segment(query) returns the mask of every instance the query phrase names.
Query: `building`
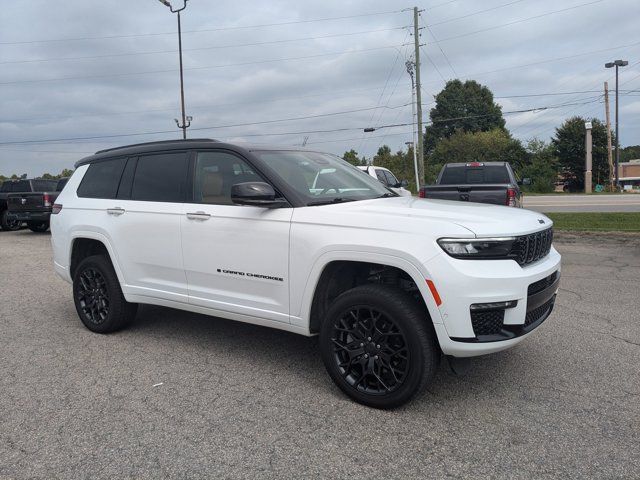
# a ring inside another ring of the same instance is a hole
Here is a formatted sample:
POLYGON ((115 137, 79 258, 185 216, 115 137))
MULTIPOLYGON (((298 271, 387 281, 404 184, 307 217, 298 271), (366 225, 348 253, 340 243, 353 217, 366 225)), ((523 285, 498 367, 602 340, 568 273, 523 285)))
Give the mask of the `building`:
POLYGON ((636 189, 640 188, 640 159, 635 159, 628 162, 620 163, 618 172, 620 184, 625 190, 632 189, 636 189))

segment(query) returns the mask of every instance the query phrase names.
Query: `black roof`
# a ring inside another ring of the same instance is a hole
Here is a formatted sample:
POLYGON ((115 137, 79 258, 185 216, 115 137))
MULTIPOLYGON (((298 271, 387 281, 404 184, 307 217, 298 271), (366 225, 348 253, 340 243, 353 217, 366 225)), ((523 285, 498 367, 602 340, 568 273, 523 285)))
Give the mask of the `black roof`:
POLYGON ((239 143, 235 144, 223 142, 213 139, 201 138, 199 139, 189 139, 183 140, 179 139, 158 141, 135 144, 101 150, 92 155, 86 157, 75 163, 75 168, 87 164, 104 159, 120 156, 125 156, 162 151, 189 149, 205 149, 214 146, 235 150, 240 152, 244 151, 265 150, 305 150, 304 148, 279 145, 259 145, 239 143))

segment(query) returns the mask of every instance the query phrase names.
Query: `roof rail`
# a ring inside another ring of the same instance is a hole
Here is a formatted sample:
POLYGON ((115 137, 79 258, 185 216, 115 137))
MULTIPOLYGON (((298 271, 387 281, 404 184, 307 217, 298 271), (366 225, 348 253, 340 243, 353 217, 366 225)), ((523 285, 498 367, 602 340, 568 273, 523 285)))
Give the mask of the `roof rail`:
POLYGON ((98 151, 94 153, 97 154, 128 148, 141 146, 152 145, 158 145, 170 143, 183 142, 218 142, 218 140, 206 138, 198 138, 194 139, 190 139, 184 140, 180 139, 166 140, 139 143, 109 148, 98 151))

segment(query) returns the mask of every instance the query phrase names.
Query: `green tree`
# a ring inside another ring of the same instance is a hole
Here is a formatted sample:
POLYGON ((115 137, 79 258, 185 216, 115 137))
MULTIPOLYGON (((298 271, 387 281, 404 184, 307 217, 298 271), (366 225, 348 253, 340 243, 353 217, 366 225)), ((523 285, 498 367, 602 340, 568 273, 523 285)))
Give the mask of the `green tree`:
POLYGON ((343 154, 343 159, 352 164, 353 165, 357 166, 364 165, 364 159, 362 159, 358 157, 358 153, 353 149, 351 149, 343 154))
POLYGON ((554 147, 550 144, 538 139, 533 139, 528 142, 526 149, 528 156, 528 163, 519 167, 516 172, 520 179, 530 178, 532 183, 528 186, 522 187, 526 191, 541 193, 546 193, 553 192, 558 175, 558 161, 554 153, 554 147))
MULTIPOLYGON (((564 176, 572 184, 572 188, 580 190, 584 189, 585 152, 585 123, 589 120, 576 116, 565 121, 561 126, 557 128, 555 136, 552 140, 554 154, 558 159, 558 164, 564 176)), ((607 184, 609 176, 609 169, 607 157, 607 140, 606 127, 600 120, 593 118, 592 123, 592 175, 594 183, 607 184)))
POLYGON ((442 166, 447 163, 487 162, 492 161, 509 162, 516 171, 528 164, 528 156, 526 151, 519 140, 513 138, 503 129, 497 128, 490 131, 481 131, 473 133, 468 133, 461 131, 456 132, 448 138, 440 140, 428 160, 427 183, 433 183, 442 166))
POLYGON ((640 145, 636 145, 634 146, 630 146, 620 149, 620 162, 627 162, 636 159, 640 159, 640 145))
POLYGON ((58 176, 58 178, 64 178, 71 177, 71 176, 74 172, 74 170, 68 169, 65 168, 58 176))
POLYGON ((399 151, 392 155, 390 148, 386 144, 379 148, 377 153, 373 158, 372 165, 383 167, 391 170, 400 181, 407 180, 408 184, 407 189, 411 190, 413 193, 417 193, 415 187, 415 170, 413 160, 413 151, 411 147, 406 151, 399 151))
POLYGON ((451 136, 456 132, 472 133, 477 132, 484 132, 496 129, 504 129, 505 123, 500 105, 494 102, 494 98, 490 89, 473 80, 461 81, 456 79, 448 82, 443 90, 435 96, 436 106, 430 110, 431 125, 427 127, 425 137, 425 153, 429 154, 434 150, 438 142, 451 136))

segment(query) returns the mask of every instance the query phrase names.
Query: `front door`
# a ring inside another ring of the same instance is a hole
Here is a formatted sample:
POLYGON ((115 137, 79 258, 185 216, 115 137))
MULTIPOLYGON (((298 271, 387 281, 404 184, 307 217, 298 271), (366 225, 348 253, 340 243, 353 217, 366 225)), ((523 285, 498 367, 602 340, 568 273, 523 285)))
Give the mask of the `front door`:
POLYGON ((193 187, 193 202, 185 204, 185 212, 181 221, 183 258, 189 289, 189 300, 192 304, 217 310, 289 323, 289 240, 290 224, 293 210, 289 208, 270 209, 232 204, 230 192, 233 184, 252 181, 266 181, 250 165, 246 160, 231 152, 221 150, 198 152, 194 160, 193 187))

